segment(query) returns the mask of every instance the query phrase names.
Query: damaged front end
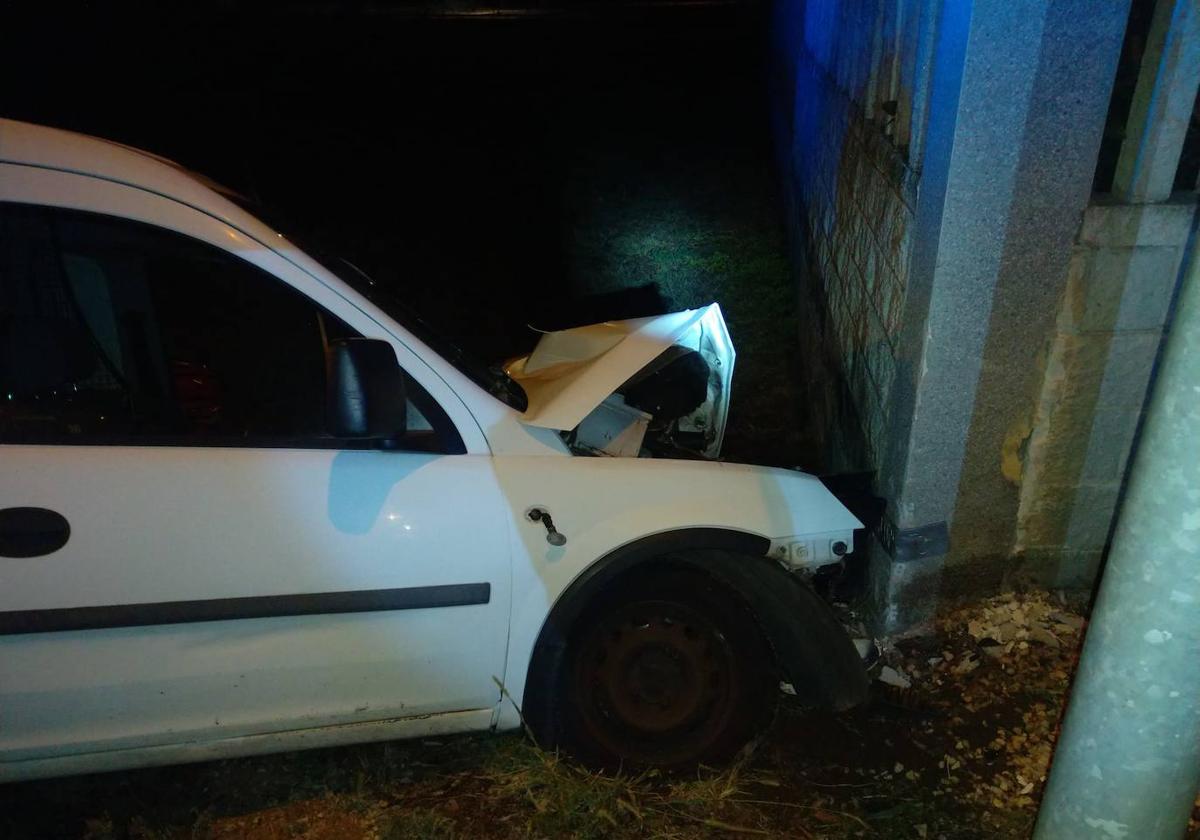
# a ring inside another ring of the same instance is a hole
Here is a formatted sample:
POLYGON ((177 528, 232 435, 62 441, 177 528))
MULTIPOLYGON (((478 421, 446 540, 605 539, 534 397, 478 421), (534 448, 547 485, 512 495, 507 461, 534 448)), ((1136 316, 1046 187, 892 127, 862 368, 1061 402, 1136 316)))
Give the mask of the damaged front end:
POLYGON ((559 430, 572 450, 580 454, 614 457, 682 457, 717 459, 724 437, 735 354, 719 305, 715 303, 703 308, 638 319, 607 322, 545 333, 531 353, 506 364, 506 373, 522 386, 530 402, 521 420, 531 425, 559 430))

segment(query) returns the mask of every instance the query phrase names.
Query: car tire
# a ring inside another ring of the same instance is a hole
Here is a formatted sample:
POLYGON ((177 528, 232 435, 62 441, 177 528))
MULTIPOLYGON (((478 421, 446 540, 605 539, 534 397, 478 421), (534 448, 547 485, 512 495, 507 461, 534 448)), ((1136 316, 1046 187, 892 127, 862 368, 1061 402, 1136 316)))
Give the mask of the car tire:
POLYGON ((768 722, 778 700, 778 684, 769 647, 748 608, 735 593, 699 569, 681 567, 658 567, 619 578, 591 602, 572 627, 562 664, 563 715, 567 747, 582 760, 603 766, 680 768, 728 760, 768 722))

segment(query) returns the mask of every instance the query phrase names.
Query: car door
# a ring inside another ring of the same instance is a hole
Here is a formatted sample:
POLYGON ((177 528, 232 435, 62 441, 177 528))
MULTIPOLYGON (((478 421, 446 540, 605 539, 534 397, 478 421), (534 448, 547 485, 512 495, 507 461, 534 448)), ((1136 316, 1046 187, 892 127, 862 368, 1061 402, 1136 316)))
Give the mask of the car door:
MULTIPOLYGON (((157 198, 175 230, 102 213, 0 202, 0 761, 13 761, 493 707, 498 695, 493 675, 503 674, 509 595, 507 526, 488 454, 465 452, 462 438, 437 401, 409 374, 410 432, 385 447, 330 438, 323 430, 324 345, 337 336, 378 333, 380 327, 352 306, 335 315, 336 297, 322 286, 323 306, 298 274, 286 282, 217 244, 246 238, 200 213, 157 198)), ((258 263, 286 262, 253 247, 258 263)))

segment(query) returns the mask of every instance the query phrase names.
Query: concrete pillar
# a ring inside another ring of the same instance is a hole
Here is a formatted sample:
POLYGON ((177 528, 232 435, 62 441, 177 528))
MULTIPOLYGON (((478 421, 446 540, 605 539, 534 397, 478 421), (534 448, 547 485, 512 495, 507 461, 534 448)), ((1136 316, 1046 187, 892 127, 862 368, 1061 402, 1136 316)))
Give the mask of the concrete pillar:
POLYGON ((1128 12, 1128 0, 1098 4, 1091 0, 1019 0, 1003 3, 942 1, 937 24, 911 271, 900 338, 892 420, 879 480, 891 513, 872 561, 872 591, 881 631, 892 631, 928 616, 946 582, 946 561, 960 545, 973 561, 957 569, 997 570, 1002 564, 978 563, 981 554, 1007 559, 1016 519, 1017 487, 1001 463, 1005 444, 1021 421, 1018 408, 1032 405, 1038 389, 1037 356, 1052 328, 1057 301, 1065 285, 1071 243, 1087 200, 1128 12))
POLYGON ((1159 0, 1155 9, 1114 178, 1113 191, 1122 201, 1135 204, 1163 201, 1170 195, 1200 81, 1200 3, 1195 0, 1159 0))
POLYGON ((1074 686, 1034 836, 1036 840, 1072 840, 1083 837, 1176 840, 1184 835, 1200 780, 1200 588, 1200 384, 1200 258, 1193 252, 1165 349, 1074 686))
POLYGON ((1048 344, 1042 385, 1029 436, 1013 459, 1021 468, 1021 488, 1014 553, 1021 557, 1023 575, 1047 586, 1089 589, 1093 585, 1109 540, 1114 514, 1135 435, 1141 419, 1152 372, 1170 314, 1170 306, 1193 223, 1194 203, 1184 201, 1131 205, 1098 199, 1087 208, 1076 240, 1065 293, 1059 305, 1054 337, 1048 344))

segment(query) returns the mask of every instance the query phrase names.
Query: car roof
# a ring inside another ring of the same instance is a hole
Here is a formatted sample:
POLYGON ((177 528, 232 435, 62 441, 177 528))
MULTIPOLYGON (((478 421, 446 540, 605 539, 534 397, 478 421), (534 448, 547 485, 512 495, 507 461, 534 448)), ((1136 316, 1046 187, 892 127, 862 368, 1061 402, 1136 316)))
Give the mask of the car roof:
POLYGON ((274 231, 235 203, 236 193, 164 157, 115 142, 74 132, 8 119, 0 119, 0 163, 11 163, 76 173, 128 185, 176 200, 216 217, 255 237, 270 236, 274 231))

